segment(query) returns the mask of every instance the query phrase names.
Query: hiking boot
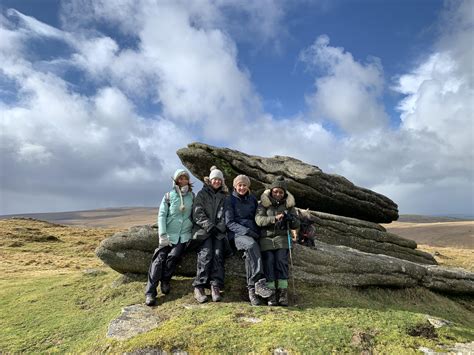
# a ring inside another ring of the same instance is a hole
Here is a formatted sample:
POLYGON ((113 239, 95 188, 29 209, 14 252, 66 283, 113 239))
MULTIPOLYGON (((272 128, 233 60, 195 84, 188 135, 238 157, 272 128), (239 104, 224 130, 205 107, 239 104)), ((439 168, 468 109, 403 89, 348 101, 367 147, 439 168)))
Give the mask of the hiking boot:
POLYGON ((269 298, 274 292, 274 290, 266 286, 266 279, 261 279, 255 283, 255 293, 259 296, 263 298, 269 298))
POLYGON ((262 304, 261 300, 258 297, 255 292, 255 290, 254 288, 250 288, 249 291, 249 299, 252 306, 258 306, 262 304))
POLYGON ((278 303, 279 301, 280 306, 284 306, 287 307, 288 305, 288 289, 280 289, 279 292, 278 303))
POLYGON ((169 294, 170 292, 170 282, 168 281, 161 281, 160 286, 161 292, 165 295, 169 294))
POLYGON ((268 306, 278 306, 277 295, 275 291, 268 299, 267 302, 268 306))
POLYGON ((212 301, 215 302, 219 302, 223 299, 222 298, 219 286, 211 285, 211 291, 212 301))
POLYGON ((204 291, 204 289, 199 287, 195 287, 194 290, 194 297, 198 303, 204 303, 208 301, 208 298, 204 291))
POLYGON ((155 296, 151 295, 146 295, 145 305, 146 304, 148 306, 152 306, 156 305, 156 301, 157 301, 155 296))

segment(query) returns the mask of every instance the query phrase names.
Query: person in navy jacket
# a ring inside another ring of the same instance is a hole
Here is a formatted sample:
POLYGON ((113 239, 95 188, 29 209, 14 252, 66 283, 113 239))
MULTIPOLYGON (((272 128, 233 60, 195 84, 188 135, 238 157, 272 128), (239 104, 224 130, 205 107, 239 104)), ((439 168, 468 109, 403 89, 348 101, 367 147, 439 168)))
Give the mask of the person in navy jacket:
POLYGON ((256 197, 250 191, 250 179, 245 175, 238 175, 233 182, 234 189, 231 195, 226 198, 224 210, 225 210, 225 222, 228 229, 228 236, 230 240, 234 239, 237 250, 244 250, 245 265, 247 278, 247 285, 251 304, 256 306, 262 304, 257 296, 264 298, 271 297, 274 291, 267 287, 263 270, 262 259, 259 246, 260 230, 255 221, 255 216, 258 204, 256 197))

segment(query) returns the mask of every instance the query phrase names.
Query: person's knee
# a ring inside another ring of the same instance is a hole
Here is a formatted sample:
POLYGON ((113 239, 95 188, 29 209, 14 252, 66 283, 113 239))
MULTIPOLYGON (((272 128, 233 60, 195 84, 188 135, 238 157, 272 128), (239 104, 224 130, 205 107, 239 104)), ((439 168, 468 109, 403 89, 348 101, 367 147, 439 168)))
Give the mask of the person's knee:
POLYGON ((214 252, 214 257, 219 260, 223 260, 224 258, 224 253, 222 249, 215 249, 214 252))

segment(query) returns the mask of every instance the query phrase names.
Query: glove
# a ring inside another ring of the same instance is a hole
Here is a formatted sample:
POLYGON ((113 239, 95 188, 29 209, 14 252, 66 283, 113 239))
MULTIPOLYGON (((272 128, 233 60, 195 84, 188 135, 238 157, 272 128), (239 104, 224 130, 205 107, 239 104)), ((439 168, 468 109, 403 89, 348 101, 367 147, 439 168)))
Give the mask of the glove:
POLYGON ((221 233, 225 233, 226 231, 226 226, 224 222, 219 222, 216 227, 219 231, 221 233))
POLYGON ((252 230, 249 229, 248 233, 246 234, 249 236, 254 239, 259 239, 260 237, 260 235, 252 230))
POLYGON ((167 235, 165 234, 163 234, 159 236, 159 248, 164 248, 162 247, 170 246, 171 244, 167 235))
POLYGON ((219 233, 219 229, 215 226, 212 226, 210 230, 209 229, 208 233, 210 236, 214 236, 218 234, 219 233))

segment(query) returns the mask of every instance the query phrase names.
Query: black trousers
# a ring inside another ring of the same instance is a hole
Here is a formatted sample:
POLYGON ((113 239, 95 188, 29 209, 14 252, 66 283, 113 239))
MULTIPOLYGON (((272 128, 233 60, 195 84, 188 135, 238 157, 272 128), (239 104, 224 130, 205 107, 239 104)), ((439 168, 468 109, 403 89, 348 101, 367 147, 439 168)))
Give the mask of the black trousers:
POLYGON ((149 269, 148 274, 148 280, 145 293, 147 295, 157 296, 157 286, 160 281, 170 281, 176 269, 177 265, 181 259, 186 247, 186 243, 178 243, 178 244, 155 249, 149 269))
POLYGON ((264 270, 262 264, 262 257, 260 251, 260 247, 257 241, 251 237, 244 235, 235 235, 235 244, 237 249, 244 251, 245 264, 247 283, 248 288, 253 288, 256 282, 266 277, 264 275, 264 270))
POLYGON ((197 258, 197 270, 195 278, 192 285, 195 287, 209 288, 211 284, 223 289, 224 286, 225 269, 224 264, 225 259, 224 254, 224 248, 225 242, 224 238, 218 240, 214 235, 204 240, 198 249, 197 258))
POLYGON ((264 271, 267 282, 272 282, 278 280, 287 280, 289 275, 288 268, 288 259, 289 249, 276 249, 262 252, 263 263, 264 267, 264 271))

